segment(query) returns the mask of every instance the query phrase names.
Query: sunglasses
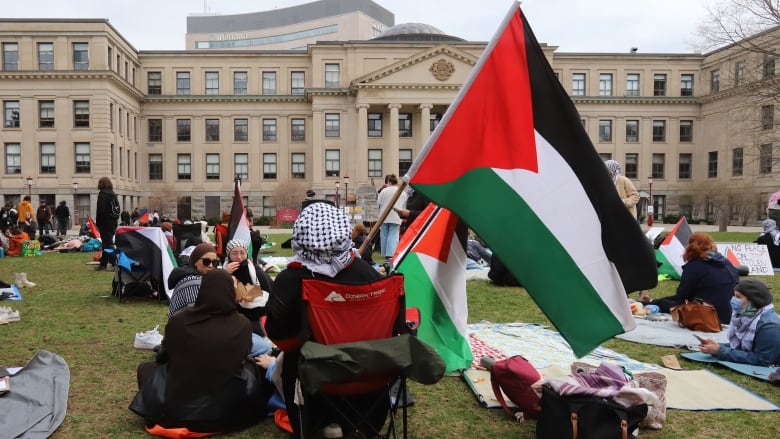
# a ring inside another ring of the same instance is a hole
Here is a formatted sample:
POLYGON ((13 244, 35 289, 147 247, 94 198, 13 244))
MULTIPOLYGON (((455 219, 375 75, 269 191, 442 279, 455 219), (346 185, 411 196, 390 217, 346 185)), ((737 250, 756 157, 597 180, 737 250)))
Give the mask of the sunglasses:
POLYGON ((208 267, 212 265, 216 268, 219 264, 219 260, 217 259, 201 258, 200 260, 205 267, 208 267))

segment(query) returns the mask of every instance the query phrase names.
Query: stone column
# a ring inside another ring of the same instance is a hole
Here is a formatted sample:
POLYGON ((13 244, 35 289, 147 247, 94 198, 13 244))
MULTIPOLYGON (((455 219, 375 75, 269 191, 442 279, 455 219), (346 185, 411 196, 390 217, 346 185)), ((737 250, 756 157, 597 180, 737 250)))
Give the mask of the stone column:
POLYGON ((312 152, 310 162, 312 171, 310 177, 306 180, 310 180, 312 185, 316 186, 320 184, 324 184, 324 159, 325 155, 323 149, 324 121, 324 116, 322 111, 318 110, 312 112, 312 119, 311 128, 307 134, 312 136, 312 152))
POLYGON ((398 175, 399 171, 398 163, 399 157, 398 151, 399 149, 399 109, 401 108, 401 104, 389 104, 390 113, 387 133, 386 135, 385 150, 386 154, 384 158, 383 168, 387 170, 386 174, 394 174, 398 175))
POLYGON ((425 143, 430 136, 430 111, 434 105, 428 104, 422 104, 419 106, 420 110, 420 140, 418 143, 418 151, 425 143))
MULTIPOLYGON (((353 154, 354 170, 355 172, 351 175, 353 183, 356 185, 360 182, 364 182, 368 181, 368 170, 367 151, 368 147, 367 142, 367 116, 369 105, 360 103, 356 105, 358 111, 354 145, 356 146, 353 154)), ((356 188, 359 186, 353 186, 356 188)))

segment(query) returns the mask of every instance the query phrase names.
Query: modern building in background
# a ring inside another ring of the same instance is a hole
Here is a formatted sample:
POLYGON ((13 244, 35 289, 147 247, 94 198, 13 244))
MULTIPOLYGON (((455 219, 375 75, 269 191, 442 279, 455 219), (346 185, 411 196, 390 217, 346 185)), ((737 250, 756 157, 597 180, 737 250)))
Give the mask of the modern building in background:
MULTIPOLYGON (((386 174, 404 174, 455 97, 487 43, 460 40, 426 24, 400 24, 371 39, 309 42, 304 50, 259 50, 249 47, 174 51, 139 51, 105 20, 86 19, 38 20, 0 19, 0 97, 5 117, 0 132, 4 167, 0 173, 0 196, 11 203, 28 193, 53 205, 61 199, 77 205, 82 218, 95 211, 97 179, 109 175, 125 209, 148 206, 174 218, 216 217, 231 205, 234 176, 242 178, 242 191, 256 215, 274 216, 279 186, 313 188, 319 196, 331 197, 349 190, 349 201, 359 187, 380 187, 386 174)), ((649 193, 651 176, 656 218, 669 214, 703 215, 710 208, 707 199, 734 188, 757 194, 749 209, 754 220, 762 214, 762 201, 780 185, 774 162, 778 130, 774 104, 754 91, 777 80, 773 59, 733 46, 705 54, 560 53, 556 46, 542 45, 554 71, 581 114, 583 126, 601 156, 622 161, 624 172, 643 193, 649 193)), ((188 42, 219 40, 197 38, 189 24, 188 42)), ((780 34, 776 28, 755 41, 780 34)))
POLYGON ((371 0, 321 0, 301 5, 261 12, 227 15, 206 14, 187 16, 186 50, 306 50, 308 45, 323 41, 336 41, 367 40, 375 37, 394 25, 394 14, 371 0))

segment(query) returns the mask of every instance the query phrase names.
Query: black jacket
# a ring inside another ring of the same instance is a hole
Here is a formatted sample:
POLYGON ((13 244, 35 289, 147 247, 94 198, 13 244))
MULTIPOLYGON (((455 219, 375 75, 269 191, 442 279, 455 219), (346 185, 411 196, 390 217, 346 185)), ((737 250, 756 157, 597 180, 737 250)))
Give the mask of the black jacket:
POLYGON ((98 195, 96 210, 95 221, 98 228, 117 228, 117 221, 119 212, 114 213, 111 205, 118 206, 118 200, 116 194, 111 190, 101 190, 98 195))

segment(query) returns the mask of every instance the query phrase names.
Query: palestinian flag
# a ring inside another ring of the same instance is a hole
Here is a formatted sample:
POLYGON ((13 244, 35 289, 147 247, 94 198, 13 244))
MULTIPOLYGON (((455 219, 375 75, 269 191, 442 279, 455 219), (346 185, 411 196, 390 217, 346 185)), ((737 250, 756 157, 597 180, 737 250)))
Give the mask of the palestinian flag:
POLYGON ((662 267, 666 266, 666 270, 673 269, 677 277, 670 275, 672 278, 681 279, 682 267, 685 263, 683 256, 690 237, 693 233, 685 217, 681 217, 670 232, 664 239, 658 249, 659 256, 659 261, 663 263, 662 267))
POLYGON ((627 303, 626 293, 651 288, 657 284, 657 270, 652 245, 621 201, 604 165, 587 136, 577 111, 549 65, 518 4, 514 3, 498 31, 482 55, 458 95, 405 177, 410 184, 437 204, 451 210, 474 230, 502 260, 568 342, 576 355, 582 356, 617 334, 633 329, 635 324, 627 303))
POLYGON ((427 208, 416 218, 403 235, 393 259, 395 265, 394 270, 404 274, 407 306, 419 309, 422 323, 417 334, 418 338, 432 346, 446 363, 448 372, 469 368, 472 361, 472 354, 468 340, 467 320, 466 271, 466 254, 455 232, 458 218, 448 210, 429 204, 427 208))
POLYGON ((168 288, 167 280, 173 268, 178 266, 174 254, 162 229, 158 227, 119 227, 116 232, 115 239, 116 248, 143 266, 151 273, 151 277, 158 291, 165 291, 169 299, 173 291, 168 288))
POLYGON ((147 223, 145 224, 150 224, 150 218, 149 211, 147 208, 143 208, 139 210, 139 217, 137 220, 140 224, 147 223))
MULTIPOLYGON (((240 187, 240 178, 235 180, 234 196, 232 204, 227 233, 227 239, 222 243, 225 247, 229 241, 233 239, 237 239, 248 244, 248 259, 250 259, 253 253, 249 223, 246 214, 246 210, 244 205, 240 187)), ((225 253, 225 259, 229 256, 225 253)))
POLYGON ((88 227, 94 238, 99 238, 101 237, 98 229, 95 222, 94 221, 91 216, 87 215, 87 221, 88 227))

